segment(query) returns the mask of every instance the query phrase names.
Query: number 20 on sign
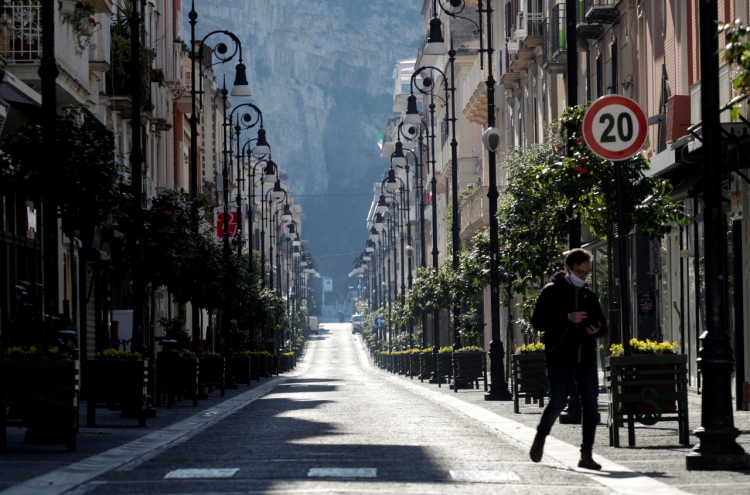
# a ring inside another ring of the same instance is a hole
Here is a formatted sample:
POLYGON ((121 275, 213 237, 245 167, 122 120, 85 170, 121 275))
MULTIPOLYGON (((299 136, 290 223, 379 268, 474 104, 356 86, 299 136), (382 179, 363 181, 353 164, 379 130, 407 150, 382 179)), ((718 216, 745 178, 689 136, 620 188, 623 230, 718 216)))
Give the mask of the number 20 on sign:
POLYGON ((642 148, 646 140, 648 127, 646 115, 635 101, 620 95, 609 95, 597 99, 586 112, 583 122, 583 133, 585 141, 593 153, 606 160, 619 161, 630 158, 642 148))

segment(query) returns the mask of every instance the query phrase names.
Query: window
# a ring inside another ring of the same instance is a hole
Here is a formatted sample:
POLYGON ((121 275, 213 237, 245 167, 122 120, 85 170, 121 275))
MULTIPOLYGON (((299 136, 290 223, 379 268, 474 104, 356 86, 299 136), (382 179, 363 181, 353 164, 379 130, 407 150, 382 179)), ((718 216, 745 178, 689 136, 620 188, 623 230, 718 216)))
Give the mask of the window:
POLYGON ((411 87, 410 83, 402 83, 401 86, 401 94, 410 94, 411 88, 411 87))
POLYGON ((602 65, 602 58, 601 53, 598 53, 595 61, 596 65, 596 93, 597 97, 603 96, 603 89, 602 70, 603 72, 602 65))
POLYGON ((618 39, 614 38, 611 43, 611 94, 618 94, 618 47, 617 40, 618 39))

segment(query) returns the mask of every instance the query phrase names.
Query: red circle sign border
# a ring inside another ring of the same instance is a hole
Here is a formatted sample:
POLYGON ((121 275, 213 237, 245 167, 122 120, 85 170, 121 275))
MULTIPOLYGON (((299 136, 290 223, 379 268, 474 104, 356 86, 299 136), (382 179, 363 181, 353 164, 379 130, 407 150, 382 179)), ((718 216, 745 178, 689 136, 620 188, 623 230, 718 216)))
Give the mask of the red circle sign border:
POLYGON ((586 143, 594 154, 606 160, 620 161, 631 157, 637 153, 642 147, 646 141, 648 126, 646 115, 638 103, 631 99, 620 95, 608 95, 599 98, 588 108, 583 120, 583 136, 586 143), (594 139, 589 139, 589 135, 593 138, 593 118, 605 107, 614 104, 619 104, 626 107, 632 111, 638 120, 639 128, 639 132, 632 146, 617 152, 608 150, 602 146, 594 139))

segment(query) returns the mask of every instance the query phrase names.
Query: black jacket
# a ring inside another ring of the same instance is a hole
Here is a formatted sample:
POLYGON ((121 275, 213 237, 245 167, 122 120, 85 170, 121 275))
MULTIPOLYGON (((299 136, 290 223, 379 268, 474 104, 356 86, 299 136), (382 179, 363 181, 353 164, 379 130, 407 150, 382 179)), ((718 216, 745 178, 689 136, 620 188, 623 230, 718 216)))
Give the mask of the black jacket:
POLYGON ((552 282, 544 287, 537 300, 531 322, 536 330, 544 332, 544 339, 547 363, 566 363, 591 362, 596 361, 596 338, 606 333, 606 320, 598 300, 598 296, 587 288, 576 289, 566 278, 562 272, 555 275, 552 282), (574 325, 568 318, 568 314, 575 311, 586 311, 589 319, 574 325), (588 334, 585 323, 598 322, 602 323, 599 331, 593 335, 588 334))

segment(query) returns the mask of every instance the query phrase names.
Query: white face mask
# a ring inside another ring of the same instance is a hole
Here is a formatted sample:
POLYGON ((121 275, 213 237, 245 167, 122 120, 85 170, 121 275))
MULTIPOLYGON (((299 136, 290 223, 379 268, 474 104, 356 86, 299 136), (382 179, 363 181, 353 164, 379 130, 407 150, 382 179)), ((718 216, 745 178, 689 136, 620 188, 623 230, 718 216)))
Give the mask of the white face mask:
POLYGON ((568 277, 571 283, 577 288, 582 288, 584 287, 586 283, 586 279, 582 279, 577 276, 576 275, 573 271, 569 269, 568 272, 568 277))

